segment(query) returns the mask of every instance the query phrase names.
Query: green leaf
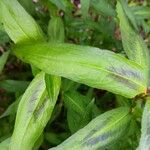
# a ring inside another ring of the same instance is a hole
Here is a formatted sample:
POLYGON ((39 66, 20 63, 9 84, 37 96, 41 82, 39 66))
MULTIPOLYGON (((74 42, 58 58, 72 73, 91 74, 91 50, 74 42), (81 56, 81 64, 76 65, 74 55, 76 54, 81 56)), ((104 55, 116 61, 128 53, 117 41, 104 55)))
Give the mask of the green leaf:
POLYGON ((71 148, 73 150, 90 150, 90 149, 94 150, 98 149, 102 150, 104 149, 111 144, 114 144, 114 142, 118 141, 119 138, 126 134, 126 132, 128 129, 129 124, 130 126, 131 116, 129 112, 129 109, 125 107, 121 107, 107 112, 99 116, 94 119, 86 126, 78 131, 64 142, 56 147, 51 149, 56 150, 62 150, 71 148))
POLYGON ((10 150, 14 150, 18 149, 25 150, 30 150, 41 134, 48 121, 49 120, 52 113, 54 107, 54 103, 51 103, 50 99, 48 97, 47 90, 46 92, 45 77, 45 73, 42 72, 36 76, 31 83, 25 92, 19 104, 16 118, 14 131, 12 137, 11 141, 10 150))
POLYGON ((46 87, 50 100, 52 105, 53 103, 54 107, 59 93, 59 91, 61 84, 61 77, 57 76, 53 76, 53 75, 46 74, 45 77, 46 87))
POLYGON ((29 40, 42 40, 44 39, 43 34, 41 30, 37 24, 34 20, 24 9, 17 1, 18 0, 0 0, 0 21, 3 23, 5 30, 13 41, 16 43, 29 40))
POLYGON ((98 12, 103 14, 107 16, 115 16, 116 14, 115 10, 112 5, 111 6, 110 0, 91 0, 91 4, 94 9, 98 12))
POLYGON ((9 146, 11 138, 8 138, 6 139, 2 142, 0 144, 0 149, 3 150, 9 150, 9 146))
POLYGON ((66 92, 64 95, 64 99, 65 105, 67 109, 67 119, 70 131, 73 133, 75 132, 86 125, 92 118, 92 108, 94 107, 94 103, 91 103, 91 102, 87 97, 82 95, 77 92, 66 92))
POLYGON ((26 11, 32 15, 35 15, 36 9, 33 1, 29 0, 18 0, 18 1, 26 10, 26 11))
POLYGON ((9 54, 10 51, 6 51, 8 52, 4 52, 2 55, 1 57, 0 55, 0 75, 5 65, 8 58, 9 54))
POLYGON ((139 64, 145 68, 145 71, 148 75, 149 65, 149 56, 148 49, 146 45, 141 37, 133 28, 129 22, 125 13, 119 1, 118 0, 117 7, 118 17, 120 21, 120 26, 122 38, 123 46, 126 53, 129 58, 130 59, 138 64, 139 64))
POLYGON ((134 97, 139 94, 146 93, 146 76, 144 73, 144 69, 140 66, 132 61, 130 61, 124 57, 107 50, 101 50, 97 48, 86 46, 82 46, 70 44, 50 43, 38 43, 32 44, 16 45, 13 49, 14 54, 19 58, 26 62, 30 63, 39 68, 47 73, 64 77, 80 83, 83 83, 90 86, 95 88, 104 89, 123 96, 130 98, 134 97))
POLYGON ((73 91, 75 92, 67 92, 64 94, 64 98, 65 106, 68 108, 66 109, 70 109, 80 114, 81 115, 83 115, 85 111, 85 109, 90 100, 86 98, 86 97, 82 95, 77 92, 73 91))
POLYGON ((148 97, 147 100, 147 102, 146 102, 142 118, 142 127, 141 132, 142 132, 139 146, 138 150, 148 150, 150 149, 150 145, 149 141, 150 137, 150 97, 148 97))
POLYGON ((23 93, 29 84, 29 82, 28 81, 24 81, 10 80, 2 80, 4 81, 0 81, 0 88, 4 89, 9 92, 16 92, 23 93))
POLYGON ((62 19, 59 17, 52 17, 50 21, 49 20, 48 29, 49 41, 54 42, 58 41, 59 42, 64 42, 65 37, 64 30, 64 25, 62 19))
MULTIPOLYGON (((136 30, 138 30, 137 21, 135 16, 132 10, 133 9, 130 9, 128 5, 126 0, 120 0, 120 5, 121 3, 122 9, 123 9, 125 14, 128 18, 130 22, 136 30)), ((122 17, 122 19, 123 19, 123 18, 122 17)))
POLYGON ((20 101, 20 98, 14 102, 10 105, 9 106, 6 110, 0 117, 0 119, 6 117, 10 115, 14 115, 17 111, 18 105, 20 101))
POLYGON ((81 0, 81 9, 83 17, 86 18, 88 14, 89 6, 90 8, 90 1, 92 0, 81 0))
POLYGON ((150 7, 146 6, 133 6, 135 7, 131 7, 131 9, 134 13, 134 15, 135 15, 137 19, 141 20, 146 19, 150 19, 150 7))

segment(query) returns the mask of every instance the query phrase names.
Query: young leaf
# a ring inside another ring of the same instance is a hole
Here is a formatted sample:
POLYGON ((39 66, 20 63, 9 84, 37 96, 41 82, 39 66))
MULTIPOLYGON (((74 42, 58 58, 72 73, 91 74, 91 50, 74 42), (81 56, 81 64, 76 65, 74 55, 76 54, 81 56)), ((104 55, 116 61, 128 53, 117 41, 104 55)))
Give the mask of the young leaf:
POLYGON ((9 51, 5 52, 1 55, 3 56, 0 56, 0 75, 2 71, 6 62, 9 55, 9 51))
POLYGON ((45 78, 46 87, 50 100, 52 105, 53 103, 54 107, 59 93, 59 91, 61 84, 61 78, 59 76, 55 76, 47 74, 46 73, 45 78))
POLYGON ((48 29, 49 41, 54 42, 58 41, 59 42, 64 42, 65 37, 64 30, 64 25, 62 19, 59 17, 52 17, 50 21, 49 22, 48 29))
POLYGON ((147 100, 147 102, 146 102, 142 118, 142 130, 141 128, 142 133, 140 141, 140 144, 138 150, 149 150, 150 148, 149 140, 150 138, 150 97, 148 97, 147 100))
POLYGON ((123 46, 126 53, 129 58, 130 59, 134 61, 138 64, 139 64, 145 68, 145 72, 148 73, 149 67, 149 56, 148 49, 146 45, 141 37, 133 28, 129 22, 120 2, 118 0, 117 4, 117 8, 118 16, 120 22, 120 26, 122 38, 123 46))
POLYGON ((16 43, 29 40, 42 40, 44 39, 43 34, 41 30, 37 24, 34 20, 24 9, 17 1, 18 0, 0 0, 0 20, 3 24, 6 31, 12 40, 16 43))
MULTIPOLYGON (((41 134, 48 121, 50 117, 54 107, 54 103, 51 103, 50 99, 48 97, 46 89, 45 80, 45 73, 41 72, 43 73, 38 74, 31 83, 24 94, 19 104, 16 118, 14 131, 12 137, 10 146, 10 150, 22 149, 23 150, 30 150, 41 134)), ((51 88, 55 88, 56 85, 55 85, 51 88)), ((54 96, 55 98, 58 96, 54 96)), ((59 93, 58 91, 57 94, 59 93)))
POLYGON ((70 44, 50 43, 38 43, 32 44, 16 45, 13 49, 14 54, 19 58, 26 62, 30 63, 39 68, 47 73, 64 77, 72 80, 77 82, 86 84, 92 87, 103 89, 110 91, 114 93, 122 95, 126 97, 131 98, 141 93, 146 93, 146 78, 142 67, 132 61, 130 61, 124 57, 107 50, 101 50, 97 48, 86 46, 82 46, 70 44))
POLYGON ((64 142, 56 147, 51 149, 52 150, 62 150, 71 148, 73 150, 87 150, 91 149, 94 150, 99 148, 100 149, 104 149, 111 144, 114 144, 119 138, 125 134, 127 130, 131 120, 131 116, 129 112, 129 109, 125 107, 121 107, 107 112, 99 116, 94 119, 86 126, 78 131, 64 142))

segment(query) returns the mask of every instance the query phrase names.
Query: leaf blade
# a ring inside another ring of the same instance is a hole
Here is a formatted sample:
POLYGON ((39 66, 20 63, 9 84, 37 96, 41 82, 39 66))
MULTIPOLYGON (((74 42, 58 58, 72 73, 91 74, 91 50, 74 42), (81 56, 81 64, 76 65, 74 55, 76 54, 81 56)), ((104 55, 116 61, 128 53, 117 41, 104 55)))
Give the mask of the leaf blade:
POLYGON ((103 149, 107 147, 109 145, 114 142, 118 139, 123 135, 124 135, 127 129, 130 122, 131 117, 129 113, 129 109, 124 107, 120 107, 120 108, 115 109, 107 112, 99 116, 94 119, 86 126, 78 131, 64 142, 61 144, 54 148, 51 149, 56 150, 61 150, 66 149, 71 147, 73 149, 71 150, 79 149, 77 150, 86 149, 84 150, 93 149, 103 149))
MULTIPOLYGON (((45 81, 44 76, 45 78, 45 73, 42 72, 36 76, 27 89, 22 98, 19 104, 16 118, 14 131, 12 136, 10 148, 11 150, 20 149, 24 150, 29 149, 31 149, 34 144, 35 143, 42 132, 48 121, 52 113, 55 103, 51 103, 50 99, 48 97, 46 89, 45 81)), ((56 102, 57 98, 55 101, 56 102)))
POLYGON ((133 28, 129 22, 127 17, 122 7, 123 7, 119 1, 117 3, 117 7, 118 17, 120 22, 120 26, 122 39, 124 49, 127 55, 131 60, 136 62, 136 63, 141 65, 141 66, 145 67, 145 71, 147 75, 147 79, 148 78, 149 62, 149 56, 148 49, 142 38, 133 28))
POLYGON ((3 24, 6 31, 12 40, 16 43, 25 41, 30 40, 44 40, 44 37, 42 32, 40 28, 34 20, 24 9, 18 2, 17 0, 1 0, 0 3, 0 19, 3 24), (25 20, 27 21, 24 21, 25 20))
POLYGON ((107 90, 112 92, 118 94, 131 98, 141 93, 146 93, 146 78, 142 67, 120 55, 114 53, 106 50, 101 50, 97 48, 92 47, 75 45, 71 44, 45 43, 38 43, 34 45, 30 44, 14 46, 13 50, 16 56, 24 61, 32 64, 50 74, 61 76, 65 77, 77 82, 89 85, 89 86, 93 87, 107 90), (51 67, 48 66, 51 65, 51 67))

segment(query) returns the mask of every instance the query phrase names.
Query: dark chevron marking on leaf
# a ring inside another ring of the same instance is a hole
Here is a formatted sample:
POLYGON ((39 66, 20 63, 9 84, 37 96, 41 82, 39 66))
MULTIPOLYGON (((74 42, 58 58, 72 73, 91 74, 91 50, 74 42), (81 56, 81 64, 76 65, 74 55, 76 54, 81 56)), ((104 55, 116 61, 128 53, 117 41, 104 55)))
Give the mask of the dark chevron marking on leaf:
MULTIPOLYGON (((110 139, 117 133, 118 129, 119 128, 115 128, 115 130, 111 130, 108 132, 109 131, 105 132, 99 136, 95 137, 92 137, 84 142, 83 145, 84 146, 88 146, 93 147, 91 146, 95 145, 100 142, 105 142, 105 140, 109 140, 110 139)), ((127 125, 124 129, 126 130, 128 127, 127 125)), ((122 130, 121 128, 120 130, 122 130)))
POLYGON ((111 132, 108 132, 104 133, 104 134, 97 137, 92 138, 86 141, 83 145, 84 146, 92 146, 98 143, 99 142, 105 141, 106 140, 112 136, 114 134, 111 132))
POLYGON ((84 143, 86 141, 93 136, 96 132, 100 130, 107 125, 108 122, 109 124, 111 117, 107 117, 109 118, 106 118, 105 122, 104 120, 103 123, 99 126, 98 126, 94 129, 90 131, 90 132, 83 140, 84 143))
POLYGON ((42 113, 44 110, 46 105, 49 100, 49 99, 50 98, 46 97, 40 106, 38 106, 36 110, 35 109, 33 116, 34 114, 35 123, 37 121, 39 117, 42 113))
POLYGON ((110 71, 115 73, 111 75, 107 75, 111 78, 112 78, 117 81, 125 85, 125 86, 129 86, 127 87, 131 88, 135 90, 139 90, 137 89, 139 88, 137 84, 132 82, 129 80, 121 76, 126 76, 129 77, 133 76, 135 78, 139 80, 143 80, 143 79, 140 73, 131 71, 131 70, 126 69, 122 68, 115 68, 112 66, 107 69, 110 71), (116 75, 119 74, 120 76, 116 75))
POLYGON ((115 68, 114 66, 110 66, 108 69, 108 70, 118 74, 122 76, 133 77, 139 80, 143 80, 143 78, 141 74, 140 73, 140 72, 135 71, 134 73, 133 71, 122 67, 123 68, 115 68))
POLYGON ((40 92, 42 87, 43 87, 43 82, 44 84, 43 80, 40 80, 38 83, 37 89, 36 87, 34 90, 34 92, 33 92, 29 101, 28 112, 29 113, 33 113, 34 109, 34 106, 36 101, 39 97, 38 93, 40 92))
POLYGON ((132 89, 137 90, 138 90, 139 86, 138 88, 138 85, 132 82, 127 79, 125 79, 119 76, 115 75, 107 75, 110 77, 119 82, 132 89))

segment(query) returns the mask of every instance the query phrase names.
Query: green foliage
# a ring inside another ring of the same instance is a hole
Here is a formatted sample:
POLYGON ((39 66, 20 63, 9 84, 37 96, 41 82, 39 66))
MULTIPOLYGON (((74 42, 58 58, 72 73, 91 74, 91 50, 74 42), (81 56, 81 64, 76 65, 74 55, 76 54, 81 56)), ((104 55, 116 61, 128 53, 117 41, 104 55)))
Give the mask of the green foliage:
POLYGON ((69 127, 69 128, 71 131, 71 133, 73 133, 75 132, 86 125, 92 118, 93 114, 92 110, 95 109, 96 105, 94 105, 94 101, 89 99, 87 96, 84 96, 76 92, 66 92, 64 95, 64 102, 67 109, 67 119, 69 127))
POLYGON ((124 49, 127 55, 130 59, 143 66, 148 73, 149 67, 149 56, 147 47, 142 39, 137 32, 133 30, 132 25, 131 27, 129 20, 128 22, 127 17, 122 8, 121 4, 118 1, 117 5, 118 17, 120 21, 120 25, 122 38, 123 44, 124 49))
POLYGON ((150 6, 148 1, 102 0, 37 0, 0 0, 0 150, 43 150, 47 149, 58 150, 141 150, 149 150, 149 139, 150 135, 149 130, 149 110, 150 106, 149 97, 150 90, 149 85, 149 75, 150 59, 149 55, 150 39, 150 6))
POLYGON ((19 104, 17 112, 16 121, 14 131, 11 140, 10 150, 21 149, 27 150, 32 149, 32 148, 35 142, 38 138, 42 132, 48 121, 51 115, 54 106, 56 101, 59 90, 59 82, 51 87, 50 88, 54 89, 53 95, 52 96, 50 95, 51 98, 49 99, 47 94, 45 82, 44 77, 45 77, 45 73, 41 72, 43 73, 38 74, 35 78, 31 83, 22 97, 19 104))
POLYGON ((41 33, 42 32, 38 25, 36 23, 33 19, 25 10, 17 1, 18 0, 1 0, 0 3, 0 7, 1 9, 0 14, 1 22, 3 23, 5 30, 13 41, 16 43, 29 40, 36 40, 43 39, 43 37, 41 33), (25 23, 24 21, 25 19, 25 23))
POLYGON ((106 50, 101 50, 97 48, 70 44, 46 43, 41 43, 39 42, 34 45, 31 43, 27 44, 16 45, 13 49, 14 54, 19 58, 26 62, 30 63, 33 65, 50 74, 61 76, 65 77, 77 82, 86 84, 93 87, 107 90, 117 94, 121 94, 122 95, 130 98, 134 97, 139 94, 146 92, 146 79, 143 68, 135 63, 129 60, 122 56, 106 50), (51 64, 51 67, 48 65, 51 64))
POLYGON ((123 135, 127 130, 131 120, 131 117, 128 108, 121 107, 107 112, 101 115, 94 119, 86 126, 82 129, 81 129, 69 138, 64 142, 57 147, 51 149, 57 150, 70 149, 68 148, 81 150, 84 149, 86 150, 91 149, 103 149, 108 146, 108 145, 113 143, 123 135))
POLYGON ((148 96, 147 101, 148 102, 146 102, 143 114, 142 121, 142 126, 141 133, 142 131, 140 142, 138 149, 140 150, 144 150, 142 149, 147 150, 148 150, 150 149, 149 140, 150 135, 149 131, 150 127, 149 129, 150 123, 150 100, 149 102, 150 98, 148 96))

